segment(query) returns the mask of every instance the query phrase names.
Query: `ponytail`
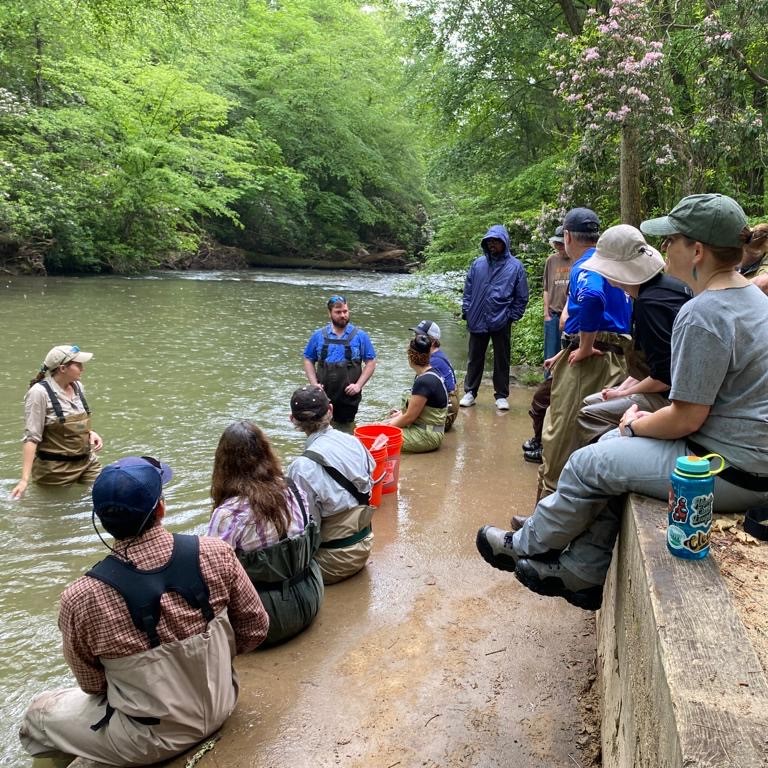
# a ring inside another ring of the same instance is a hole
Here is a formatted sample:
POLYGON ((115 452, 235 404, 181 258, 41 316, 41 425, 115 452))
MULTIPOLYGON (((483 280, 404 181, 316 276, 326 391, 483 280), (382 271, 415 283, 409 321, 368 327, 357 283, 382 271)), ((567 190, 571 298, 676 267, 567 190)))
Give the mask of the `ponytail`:
POLYGON ((30 388, 45 378, 46 373, 47 369, 43 366, 40 370, 30 382, 28 387, 30 388))

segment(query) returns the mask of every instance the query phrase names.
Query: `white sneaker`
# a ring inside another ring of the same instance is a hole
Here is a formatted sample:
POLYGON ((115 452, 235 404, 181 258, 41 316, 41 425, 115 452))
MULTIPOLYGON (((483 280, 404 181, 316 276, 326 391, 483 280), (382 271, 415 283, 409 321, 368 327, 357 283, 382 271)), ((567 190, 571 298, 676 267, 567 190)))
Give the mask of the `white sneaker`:
POLYGON ((510 409, 509 403, 507 399, 503 397, 496 399, 495 403, 498 410, 502 410, 506 411, 510 409))
POLYGON ((469 407, 475 405, 475 396, 471 392, 467 392, 461 399, 459 403, 460 407, 469 407))

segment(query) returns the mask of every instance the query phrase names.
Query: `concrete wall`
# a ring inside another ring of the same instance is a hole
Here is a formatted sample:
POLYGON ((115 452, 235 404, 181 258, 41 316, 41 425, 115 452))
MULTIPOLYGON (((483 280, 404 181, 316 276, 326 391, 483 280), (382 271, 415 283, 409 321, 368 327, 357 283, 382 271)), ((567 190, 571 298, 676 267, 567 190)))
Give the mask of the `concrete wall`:
POLYGON ((659 501, 632 495, 627 505, 598 617, 598 671, 603 698, 602 743, 604 768, 686 768, 701 767, 755 768, 768 766, 768 683, 713 558, 689 562, 672 556, 666 549, 666 505, 659 501))

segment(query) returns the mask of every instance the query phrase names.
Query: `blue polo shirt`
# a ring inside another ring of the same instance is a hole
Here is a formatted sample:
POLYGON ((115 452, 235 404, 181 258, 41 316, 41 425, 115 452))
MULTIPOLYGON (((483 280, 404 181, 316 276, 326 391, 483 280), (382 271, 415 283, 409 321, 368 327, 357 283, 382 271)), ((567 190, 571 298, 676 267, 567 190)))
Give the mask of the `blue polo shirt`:
POLYGON ((575 334, 581 332, 611 332, 621 334, 629 334, 631 327, 632 307, 631 298, 622 290, 609 284, 605 278, 596 272, 581 268, 582 263, 592 256, 595 249, 591 248, 586 250, 580 259, 574 263, 571 270, 567 306, 569 314, 563 331, 569 334, 575 334))
MULTIPOLYGON (((325 327, 315 331, 310 338, 304 350, 304 357, 316 363, 320 358, 321 351, 324 345, 324 334, 327 333, 331 338, 342 339, 349 338, 356 328, 352 323, 348 324, 341 335, 336 335, 330 322, 325 327)), ((357 333, 350 343, 352 360, 361 361, 369 361, 376 358, 375 350, 367 334, 358 328, 357 333)), ((329 344, 326 362, 331 363, 337 363, 345 361, 345 346, 340 344, 329 344)))

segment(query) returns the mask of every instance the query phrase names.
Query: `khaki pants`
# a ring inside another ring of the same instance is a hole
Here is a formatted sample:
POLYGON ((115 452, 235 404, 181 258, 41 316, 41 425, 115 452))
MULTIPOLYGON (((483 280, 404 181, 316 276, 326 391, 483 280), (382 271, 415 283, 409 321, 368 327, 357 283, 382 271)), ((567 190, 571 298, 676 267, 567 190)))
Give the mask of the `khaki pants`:
MULTIPOLYGON (((584 398, 609 386, 617 385, 627 377, 625 356, 617 351, 608 351, 581 361, 572 366, 568 364, 569 351, 565 349, 552 370, 551 402, 545 416, 542 434, 542 464, 539 470, 539 490, 542 495, 554 492, 561 472, 571 453, 579 447, 576 437, 576 421, 584 398)), ((630 340, 614 334, 599 334, 598 339, 613 344, 629 345, 630 340)))

